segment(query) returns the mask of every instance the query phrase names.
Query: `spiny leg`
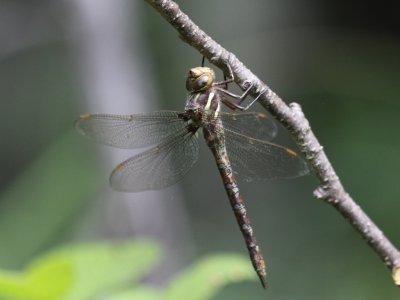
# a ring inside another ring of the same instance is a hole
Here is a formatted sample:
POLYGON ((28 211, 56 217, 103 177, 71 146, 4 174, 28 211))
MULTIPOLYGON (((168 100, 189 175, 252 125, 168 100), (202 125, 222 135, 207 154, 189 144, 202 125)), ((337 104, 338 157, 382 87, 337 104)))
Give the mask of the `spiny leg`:
POLYGON ((253 86, 251 84, 241 96, 234 94, 224 89, 219 88, 217 89, 227 95, 237 99, 240 99, 239 103, 237 104, 227 99, 222 97, 221 101, 228 107, 233 110, 239 109, 237 110, 245 111, 249 109, 255 102, 257 102, 260 97, 261 96, 267 91, 265 90, 263 91, 258 94, 256 98, 251 101, 247 106, 242 106, 241 104, 243 103, 244 99, 248 94, 250 90, 253 86))
MULTIPOLYGON (((254 84, 249 81, 244 81, 244 86, 248 84, 248 86, 242 95, 237 95, 228 91, 228 84, 234 82, 234 75, 230 64, 226 64, 229 70, 229 76, 228 80, 224 72, 224 80, 219 82, 214 82, 213 84, 218 90, 231 97, 239 100, 238 104, 232 102, 226 99, 222 99, 222 102, 228 107, 233 110, 239 109, 237 110, 245 111, 249 109, 259 98, 262 95, 267 91, 265 90, 259 93, 257 97, 246 106, 242 106, 242 104, 252 88, 253 88, 254 84), (224 88, 217 87, 224 86, 224 88)), ((205 56, 203 56, 201 66, 204 67, 205 60, 205 56)))
POLYGON ((253 88, 254 84, 251 82, 246 80, 244 83, 244 86, 248 85, 248 86, 242 95, 237 95, 227 90, 228 86, 227 85, 232 82, 234 81, 234 75, 232 70, 229 64, 227 64, 229 71, 229 79, 226 79, 226 75, 224 73, 224 81, 219 82, 215 82, 214 85, 215 86, 225 85, 225 88, 221 88, 217 87, 218 90, 231 97, 239 100, 238 104, 234 103, 233 102, 226 99, 223 99, 223 103, 233 110, 238 109, 242 111, 246 111, 247 110, 256 102, 257 102, 261 95, 262 95, 267 91, 265 90, 261 91, 253 101, 252 101, 246 106, 242 106, 242 104, 248 95, 251 89, 253 88))

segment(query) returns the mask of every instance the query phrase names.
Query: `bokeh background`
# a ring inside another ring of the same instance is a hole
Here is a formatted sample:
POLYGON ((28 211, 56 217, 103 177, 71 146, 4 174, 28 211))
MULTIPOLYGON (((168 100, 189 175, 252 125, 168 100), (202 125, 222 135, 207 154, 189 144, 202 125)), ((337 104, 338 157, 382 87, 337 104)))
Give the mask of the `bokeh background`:
MULTIPOLYGON (((104 0, 33 1, 0 0, 0 269, 19 269, 34 257, 59 245, 80 241, 113 240, 144 236, 155 239, 163 248, 163 263, 144 280, 149 284, 162 288, 178 272, 201 256, 225 251, 247 254, 211 155, 206 148, 202 148, 199 162, 182 182, 163 191, 129 194, 112 191, 108 185, 108 175, 113 165, 138 152, 117 150, 93 144, 74 132, 73 122, 80 113, 101 112, 128 114, 164 109, 183 110, 186 93, 184 86, 186 70, 201 63, 199 53, 181 41, 176 32, 144 1, 104 0)), ((198 25, 239 58, 287 102, 295 101, 301 104, 314 130, 347 190, 396 246, 400 246, 400 187, 398 180, 400 165, 400 118, 400 21, 394 2, 324 1, 206 0, 202 1, 178 1, 181 7, 198 25)), ((399 290, 393 284, 388 271, 381 261, 351 227, 335 210, 311 197, 318 183, 312 175, 293 180, 242 183, 241 187, 256 234, 267 261, 271 289, 264 292, 257 281, 226 286, 214 299, 399 299, 399 290)), ((278 142, 297 149, 285 130, 281 128, 278 142)))

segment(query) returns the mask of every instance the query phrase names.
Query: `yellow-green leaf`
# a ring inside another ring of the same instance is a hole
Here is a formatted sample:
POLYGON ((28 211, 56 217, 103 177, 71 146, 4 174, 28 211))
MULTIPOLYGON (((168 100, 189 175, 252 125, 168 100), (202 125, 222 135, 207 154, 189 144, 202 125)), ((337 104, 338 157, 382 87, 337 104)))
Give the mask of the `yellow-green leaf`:
POLYGON ((166 292, 165 299, 170 300, 182 299, 199 300, 204 300, 209 299, 214 296, 219 289, 228 284, 248 280, 258 280, 250 262, 248 258, 237 254, 222 254, 218 255, 214 255, 203 258, 187 270, 181 273, 171 284, 169 288, 166 292))

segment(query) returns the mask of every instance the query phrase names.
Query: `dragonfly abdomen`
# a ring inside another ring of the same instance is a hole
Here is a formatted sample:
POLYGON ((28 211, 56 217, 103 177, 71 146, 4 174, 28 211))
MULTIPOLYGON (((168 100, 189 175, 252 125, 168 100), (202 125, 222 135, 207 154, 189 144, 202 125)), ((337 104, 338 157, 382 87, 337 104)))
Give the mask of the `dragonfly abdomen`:
POLYGON ((233 171, 226 149, 223 137, 216 133, 208 130, 204 130, 204 134, 207 144, 212 152, 216 161, 217 165, 219 171, 232 208, 246 244, 253 266, 264 288, 267 287, 265 263, 259 247, 249 218, 244 203, 243 198, 241 197, 236 178, 233 173, 233 171))

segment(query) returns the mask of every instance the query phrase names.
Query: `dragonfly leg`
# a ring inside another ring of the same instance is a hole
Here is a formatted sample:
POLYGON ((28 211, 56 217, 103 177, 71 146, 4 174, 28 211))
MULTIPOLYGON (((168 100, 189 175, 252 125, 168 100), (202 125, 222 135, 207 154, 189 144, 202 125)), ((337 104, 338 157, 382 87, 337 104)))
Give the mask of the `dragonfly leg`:
POLYGON ((216 86, 225 85, 225 91, 228 87, 228 83, 232 83, 234 81, 234 77, 233 72, 229 64, 227 64, 227 66, 229 70, 229 75, 228 80, 225 74, 224 72, 224 80, 219 82, 216 82, 212 85, 216 86))
POLYGON ((233 110, 239 109, 237 110, 245 111, 249 109, 255 102, 257 102, 260 97, 261 96, 267 91, 265 90, 263 91, 258 94, 256 98, 251 101, 247 106, 243 106, 241 105, 245 99, 253 85, 251 84, 241 96, 232 93, 224 89, 217 89, 219 90, 225 94, 232 97, 240 100, 237 104, 227 99, 222 97, 221 101, 229 108, 233 110))
MULTIPOLYGON (((254 103, 258 101, 258 99, 267 91, 265 90, 264 90, 258 94, 256 98, 252 101, 245 107, 241 106, 241 110, 244 111, 248 110, 254 103)), ((239 103, 239 107, 240 105, 243 101, 242 99, 239 103)))
POLYGON ((229 64, 227 64, 229 71, 229 77, 227 80, 225 74, 224 75, 224 80, 219 82, 216 82, 213 84, 218 90, 231 97, 239 100, 240 101, 236 104, 231 101, 224 99, 221 101, 228 107, 233 110, 239 109, 237 110, 245 111, 249 109, 259 98, 259 97, 265 93, 265 90, 259 93, 256 98, 252 101, 246 106, 242 106, 242 104, 252 88, 253 88, 254 84, 251 82, 246 80, 244 83, 244 86, 248 85, 248 86, 242 95, 237 95, 227 90, 227 86, 229 82, 230 83, 234 81, 234 76, 231 68, 229 64), (225 85, 225 88, 220 88, 221 85, 225 85))

